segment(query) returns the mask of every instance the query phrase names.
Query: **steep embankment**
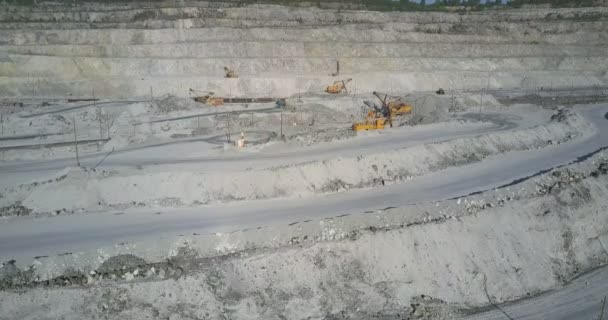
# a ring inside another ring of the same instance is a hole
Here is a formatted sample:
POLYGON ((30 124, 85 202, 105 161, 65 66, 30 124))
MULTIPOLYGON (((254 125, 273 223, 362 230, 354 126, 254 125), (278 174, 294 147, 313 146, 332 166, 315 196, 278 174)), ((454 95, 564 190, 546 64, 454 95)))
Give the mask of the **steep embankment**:
POLYGON ((607 263, 607 222, 604 214, 608 160, 603 152, 581 163, 558 169, 507 189, 492 190, 475 196, 433 204, 390 209, 361 217, 338 217, 292 226, 275 227, 275 233, 267 229, 246 231, 230 234, 181 236, 174 242, 175 249, 165 261, 152 262, 130 255, 109 256, 109 252, 122 252, 131 250, 120 246, 98 251, 85 261, 88 255, 49 257, 41 257, 35 268, 21 270, 8 262, 0 271, 0 285, 9 290, 0 292, 3 307, 0 315, 12 318, 47 316, 45 306, 52 308, 54 316, 75 319, 101 316, 111 318, 176 317, 222 319, 324 317, 329 315, 339 319, 380 317, 436 319, 454 319, 460 308, 472 308, 527 296, 557 287, 579 272, 607 263), (50 271, 63 270, 68 260, 73 262, 62 276, 49 279, 50 271), (24 287, 37 287, 24 293, 12 290, 24 287), (30 308, 33 300, 41 308, 30 308), (219 254, 219 258, 202 257, 219 254), (259 247, 281 249, 253 249, 259 247))

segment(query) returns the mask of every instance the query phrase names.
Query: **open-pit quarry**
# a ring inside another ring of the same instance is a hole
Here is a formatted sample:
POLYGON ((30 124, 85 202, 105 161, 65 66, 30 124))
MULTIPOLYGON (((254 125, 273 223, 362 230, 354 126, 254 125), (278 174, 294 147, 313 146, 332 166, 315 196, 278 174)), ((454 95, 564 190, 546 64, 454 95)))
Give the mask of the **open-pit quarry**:
POLYGON ((170 2, 40 3, 30 6, 4 4, 0 9, 0 319, 597 319, 608 318, 608 120, 608 7, 562 8, 539 7, 417 12, 372 11, 348 2, 291 6, 229 2, 174 1, 170 2), (387 101, 394 98, 407 104, 402 114, 393 114, 387 101), (333 82, 346 87, 336 93, 327 92, 333 82), (354 123, 369 129, 356 132, 354 123))

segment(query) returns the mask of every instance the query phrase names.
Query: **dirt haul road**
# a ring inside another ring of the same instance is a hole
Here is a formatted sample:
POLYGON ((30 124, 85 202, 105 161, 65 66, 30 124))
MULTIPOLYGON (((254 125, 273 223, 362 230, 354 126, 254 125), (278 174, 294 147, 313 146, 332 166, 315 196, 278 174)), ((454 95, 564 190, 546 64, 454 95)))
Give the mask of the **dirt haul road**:
MULTIPOLYGON (((170 170, 188 170, 192 168, 185 165, 190 164, 199 171, 234 170, 256 167, 267 167, 353 156, 377 153, 430 143, 436 143, 461 138, 478 136, 486 133, 527 128, 546 122, 550 112, 538 112, 525 118, 517 115, 519 109, 484 114, 481 123, 463 126, 449 126, 440 125, 415 128, 402 127, 382 132, 371 132, 355 139, 337 144, 320 144, 307 147, 305 151, 301 150, 284 150, 259 153, 239 153, 228 155, 200 156, 196 145, 206 138, 185 139, 179 141, 125 148, 108 153, 107 152, 81 156, 79 161, 83 167, 129 167, 178 164, 170 170)), ((74 158, 37 161, 6 162, 0 166, 0 185, 24 183, 45 173, 53 176, 57 171, 74 165, 74 158)), ((480 121, 479 114, 465 113, 456 118, 465 121, 480 121)), ((166 170, 166 166, 157 170, 166 170)))
POLYGON ((472 320, 501 320, 510 318, 519 320, 546 319, 600 319, 608 317, 608 310, 606 310, 604 304, 607 292, 608 282, 608 268, 605 267, 600 269, 589 272, 578 277, 560 289, 553 291, 528 299, 498 306, 490 310, 466 317, 463 319, 472 320))
MULTIPOLYGON (((375 133, 336 145, 324 144, 308 147, 306 151, 288 151, 268 152, 261 154, 242 154, 207 156, 196 156, 197 144, 205 139, 190 139, 162 144, 138 146, 114 151, 108 156, 108 152, 82 156, 79 161, 83 167, 126 167, 180 164, 172 169, 183 170, 186 163, 197 165, 197 170, 211 171, 220 169, 231 170, 252 167, 285 165, 301 162, 329 159, 336 157, 345 157, 397 149, 427 143, 445 141, 458 138, 468 137, 501 130, 522 129, 538 124, 540 120, 534 121, 517 116, 512 113, 496 113, 483 116, 486 122, 479 125, 447 127, 396 128, 388 132, 375 133)), ((54 174, 58 171, 74 165, 74 158, 65 159, 7 163, 0 166, 0 178, 14 185, 15 181, 28 182, 28 173, 35 173, 35 177, 45 173, 54 174)), ((472 114, 464 114, 461 119, 470 120, 478 117, 472 114)))
POLYGON ((0 225, 0 254, 3 258, 26 262, 37 256, 44 256, 83 251, 119 243, 140 243, 138 250, 145 248, 146 241, 188 233, 207 234, 233 231, 262 226, 292 223, 309 219, 352 214, 360 214, 389 207, 396 207, 461 197, 477 192, 506 186, 541 172, 582 159, 608 145, 608 122, 604 117, 607 110, 607 105, 583 106, 577 110, 596 128, 595 133, 581 141, 553 146, 538 150, 515 152, 491 157, 484 161, 470 165, 452 168, 420 177, 407 182, 369 190, 364 189, 333 194, 320 197, 313 202, 309 199, 291 200, 262 200, 202 206, 194 209, 178 209, 162 210, 138 209, 126 210, 117 216, 115 211, 35 219, 27 218, 19 219, 0 225))

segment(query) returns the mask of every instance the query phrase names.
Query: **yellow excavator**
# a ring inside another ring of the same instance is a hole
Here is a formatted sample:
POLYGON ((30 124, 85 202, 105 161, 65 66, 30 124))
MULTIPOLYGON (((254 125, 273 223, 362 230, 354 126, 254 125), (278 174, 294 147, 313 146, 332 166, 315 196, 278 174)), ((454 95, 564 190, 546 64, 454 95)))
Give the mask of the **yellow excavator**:
POLYGON ((354 123, 352 126, 352 131, 360 131, 377 130, 385 128, 385 123, 387 122, 387 118, 383 116, 376 111, 370 110, 372 111, 368 111, 365 121, 363 122, 354 123))
POLYGON ((348 94, 348 91, 347 84, 351 82, 352 80, 350 77, 349 79, 339 80, 335 81, 330 85, 326 87, 325 92, 334 94, 338 94, 343 92, 343 91, 348 94))
POLYGON ((191 96, 194 95, 193 99, 198 102, 199 102, 213 106, 217 106, 225 104, 224 103, 224 99, 220 97, 213 97, 214 93, 210 91, 206 91, 190 88, 189 93, 191 96))
POLYGON ((412 106, 402 101, 402 97, 389 96, 389 95, 376 92, 372 93, 381 101, 382 105, 380 107, 369 105, 375 109, 368 111, 366 118, 363 122, 357 122, 352 125, 352 129, 355 131, 363 131, 384 129, 387 122, 392 128, 392 121, 394 117, 412 113, 412 106))
POLYGON ((406 114, 410 114, 412 111, 412 106, 402 101, 403 98, 398 96, 389 96, 388 94, 384 94, 374 91, 373 94, 380 100, 382 104, 382 108, 385 109, 385 116, 390 117, 398 116, 406 114))

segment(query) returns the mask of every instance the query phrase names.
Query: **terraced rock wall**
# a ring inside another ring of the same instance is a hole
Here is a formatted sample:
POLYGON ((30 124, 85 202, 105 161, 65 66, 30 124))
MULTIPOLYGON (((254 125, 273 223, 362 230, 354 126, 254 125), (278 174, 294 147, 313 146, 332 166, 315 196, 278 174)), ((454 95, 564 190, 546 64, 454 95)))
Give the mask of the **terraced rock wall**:
POLYGON ((441 13, 352 11, 260 5, 237 7, 233 4, 194 2, 185 7, 87 6, 73 7, 7 7, 0 15, 0 96, 10 97, 23 96, 51 97, 82 96, 124 97, 170 94, 187 97, 189 87, 211 90, 222 96, 285 96, 308 91, 321 92, 324 86, 339 78, 353 78, 353 91, 364 92, 378 90, 407 91, 418 90, 496 88, 528 88, 602 85, 608 83, 608 8, 499 10, 491 13, 441 13), (241 76, 236 79, 224 78, 224 66, 236 69, 241 76), (341 75, 332 77, 338 61, 341 75))

